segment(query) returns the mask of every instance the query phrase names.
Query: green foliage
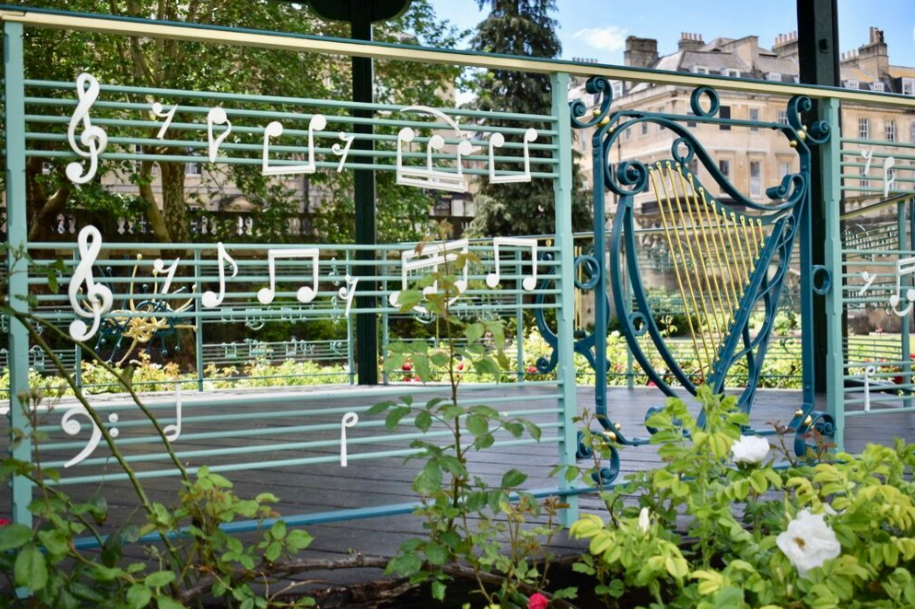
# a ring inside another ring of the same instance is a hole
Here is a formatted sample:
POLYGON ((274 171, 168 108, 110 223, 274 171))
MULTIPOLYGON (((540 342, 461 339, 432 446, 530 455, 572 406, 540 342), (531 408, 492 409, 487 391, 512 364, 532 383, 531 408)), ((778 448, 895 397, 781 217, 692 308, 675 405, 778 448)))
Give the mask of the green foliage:
POLYGON ((703 386, 698 397, 708 417, 706 428, 698 428, 685 403, 673 399, 646 423, 657 430, 652 439, 665 466, 631 476, 626 483, 601 494, 609 509, 609 523, 594 515, 585 516, 570 529, 573 536, 590 540, 588 553, 574 569, 597 578, 597 593, 607 599, 640 597, 646 592, 656 601, 651 607, 688 608, 875 608, 912 606, 915 596, 915 487, 911 480, 915 449, 898 440, 894 448, 870 444, 858 458, 841 452, 828 461, 799 463, 791 459, 783 436, 774 448, 783 455, 786 468, 775 468, 773 458, 734 464, 729 456, 748 418, 737 410, 734 399, 715 396, 703 386), (799 561, 832 538, 836 542, 836 554, 821 555, 812 566, 799 561), (800 523, 813 520, 825 523, 818 529, 804 528, 800 523), (638 496, 638 505, 624 506, 624 496, 638 496))

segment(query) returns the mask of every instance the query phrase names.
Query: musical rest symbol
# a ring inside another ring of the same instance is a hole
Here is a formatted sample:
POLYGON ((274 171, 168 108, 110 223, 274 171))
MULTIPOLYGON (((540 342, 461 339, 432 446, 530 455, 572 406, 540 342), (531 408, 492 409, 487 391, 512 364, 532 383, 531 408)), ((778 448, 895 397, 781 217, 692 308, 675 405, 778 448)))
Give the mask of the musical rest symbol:
POLYGON ((228 119, 226 111, 222 107, 217 107, 209 110, 207 117, 208 151, 209 161, 212 163, 216 162, 219 147, 232 131, 232 124, 228 119), (214 138, 214 125, 222 125, 226 124, 226 129, 219 136, 214 138))
POLYGON ((439 110, 423 106, 404 107, 400 112, 418 112, 430 114, 448 124, 460 139, 456 151, 456 166, 454 172, 437 168, 433 161, 434 153, 445 148, 445 139, 437 133, 431 137, 427 145, 427 157, 426 168, 403 165, 403 148, 414 140, 416 135, 412 128, 406 126, 400 130, 397 137, 396 164, 396 184, 458 192, 466 192, 467 188, 463 179, 461 157, 472 154, 473 146, 463 135, 457 123, 439 110))
POLYGON ((864 411, 870 411, 870 380, 876 372, 876 367, 872 365, 865 367, 863 378, 864 382, 864 411))
POLYGON ((347 446, 347 440, 346 429, 354 427, 359 422, 358 414, 353 412, 348 412, 343 417, 341 421, 341 442, 340 461, 341 467, 347 467, 348 463, 347 446))
POLYGON ((865 283, 858 291, 858 296, 864 296, 876 279, 876 274, 872 274, 866 271, 864 271, 859 274, 865 283))
POLYGON ((156 259, 153 264, 154 270, 154 276, 157 276, 162 273, 167 271, 166 279, 161 292, 163 295, 168 293, 179 264, 181 258, 176 258, 172 265, 165 270, 163 259, 156 259))
POLYGON ((494 288, 500 283, 501 277, 500 248, 507 246, 511 247, 530 248, 532 258, 531 263, 533 273, 522 280, 522 287, 529 292, 535 288, 537 280, 537 251, 538 245, 536 239, 504 237, 497 237, 493 239, 495 271, 488 274, 485 281, 488 287, 494 288))
POLYGON ((172 425, 166 425, 163 429, 166 439, 170 442, 175 442, 180 437, 182 420, 182 411, 181 388, 180 383, 176 383, 175 389, 176 411, 176 423, 172 425))
POLYGON ((493 184, 506 183, 531 182, 530 155, 529 144, 537 139, 538 135, 537 131, 532 128, 528 128, 523 135, 523 151, 524 171, 521 173, 516 173, 500 176, 496 176, 494 148, 503 146, 505 142, 504 134, 496 132, 489 138, 489 181, 493 184))
POLYGON ((69 332, 72 338, 77 341, 84 341, 92 337, 98 330, 100 323, 101 315, 111 309, 113 302, 113 296, 111 290, 105 286, 95 283, 93 275, 93 268, 101 250, 102 242, 101 234, 96 227, 90 225, 83 228, 78 235, 78 249, 80 260, 70 280, 68 288, 69 300, 74 311, 78 316, 92 320, 91 328, 83 321, 79 319, 73 320, 69 327, 69 332), (88 309, 78 298, 80 287, 84 282, 86 286, 86 298, 89 304, 88 309))
POLYGON ((314 131, 324 131, 328 122, 323 114, 314 114, 309 122, 308 133, 308 160, 307 164, 270 166, 269 161, 269 141, 271 137, 280 137, 285 129, 280 122, 274 121, 268 124, 264 131, 264 138, 262 168, 262 175, 279 175, 308 174, 315 173, 316 169, 314 146, 314 131))
POLYGON ((159 131, 156 137, 158 139, 163 139, 175 115, 178 108, 177 104, 173 105, 171 109, 165 113, 163 105, 159 102, 154 102, 151 107, 152 112, 155 116, 166 119, 159 131))
POLYGON ((203 293, 201 299, 202 306, 205 308, 216 308, 221 304, 225 296, 225 272, 224 268, 226 263, 230 264, 232 268, 232 277, 234 278, 238 272, 238 266, 234 260, 227 252, 223 244, 220 241, 217 245, 217 258, 219 282, 219 293, 217 294, 209 290, 203 293))
POLYGON ((332 147, 332 151, 335 155, 342 156, 338 165, 337 172, 341 172, 343 168, 351 146, 355 138, 354 134, 347 136, 345 132, 340 132, 338 137, 345 142, 345 147, 341 148, 340 143, 335 143, 332 147))
POLYGON ((344 298, 346 303, 344 314, 344 316, 348 316, 350 311, 354 295, 360 278, 358 277, 351 277, 348 273, 345 277, 345 285, 340 288, 338 292, 340 298, 344 298))
POLYGON ((903 298, 902 281, 902 276, 915 274, 915 257, 910 257, 897 260, 896 265, 896 282, 897 294, 890 296, 889 303, 893 311, 897 316, 902 317, 906 316, 912 308, 912 303, 915 302, 915 289, 911 288, 906 289, 905 298, 908 302, 906 308, 901 311, 897 308, 903 298))
POLYGON ((884 198, 888 197, 891 188, 895 187, 896 179, 896 170, 894 169, 895 163, 895 157, 889 156, 884 160, 883 167, 884 193, 884 198))
POLYGON ((860 156, 866 161, 863 176, 868 176, 873 158, 873 147, 868 149, 859 151, 860 156))
POLYGON ((83 168, 80 163, 75 161, 68 164, 65 172, 69 180, 77 184, 83 184, 92 180, 97 172, 99 155, 103 152, 107 145, 107 134, 102 128, 92 125, 89 115, 89 111, 99 96, 100 86, 97 80, 91 74, 81 73, 77 78, 76 84, 78 103, 68 127, 67 136, 72 149, 81 157, 89 160, 89 167, 84 176, 82 172, 83 168), (83 130, 80 135, 78 144, 76 138, 76 128, 81 122, 83 130), (86 150, 79 145, 80 143, 86 150))
MULTIPOLYGON (((468 287, 468 263, 467 256, 469 243, 467 238, 442 244, 435 244, 427 245, 419 251, 415 249, 403 252, 401 258, 402 290, 392 292, 388 298, 391 305, 397 307, 401 292, 408 289, 408 275, 410 271, 431 269, 436 273, 441 264, 457 260, 459 255, 465 255, 464 263, 462 267, 462 279, 456 280, 455 285, 458 295, 449 300, 449 305, 454 303, 468 287)), ((423 288, 422 293, 427 296, 438 292, 438 282, 436 281, 430 286, 423 288)), ((428 313, 426 309, 417 304, 412 309, 422 314, 428 313)))
POLYGON ((304 249, 274 249, 268 250, 268 264, 270 287, 260 289, 257 295, 258 301, 265 305, 269 304, 274 300, 276 293, 276 271, 275 267, 276 259, 310 259, 313 267, 312 286, 304 286, 299 288, 297 292, 297 299, 302 303, 309 303, 314 299, 318 291, 319 257, 320 253, 317 248, 306 248, 304 249))

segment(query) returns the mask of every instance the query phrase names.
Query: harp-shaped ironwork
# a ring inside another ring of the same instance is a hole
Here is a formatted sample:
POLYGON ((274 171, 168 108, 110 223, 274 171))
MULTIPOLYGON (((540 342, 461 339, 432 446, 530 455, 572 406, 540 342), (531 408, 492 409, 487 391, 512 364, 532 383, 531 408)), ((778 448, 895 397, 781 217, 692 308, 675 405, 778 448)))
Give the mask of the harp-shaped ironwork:
POLYGON ((614 422, 606 401, 608 300, 599 291, 608 281, 621 329, 634 357, 649 379, 669 397, 683 390, 694 395, 703 382, 719 393, 725 391, 729 375, 739 363, 747 381, 739 393, 739 404, 747 413, 751 409, 780 298, 796 247, 800 266, 804 402, 795 410, 790 426, 803 436, 814 425, 828 434, 832 427, 827 414, 814 412, 812 300, 815 292, 828 289, 828 272, 813 265, 810 255, 810 147, 829 138, 829 125, 818 121, 806 128, 800 116, 813 106, 807 98, 795 97, 787 103, 788 124, 720 118, 718 93, 706 86, 692 92, 690 116, 624 110, 611 112, 611 84, 603 78, 589 79, 586 92, 601 95, 600 107, 587 115, 582 102, 571 102, 573 127, 593 130, 594 248, 588 259, 590 286, 596 287, 594 332, 578 341, 595 367, 597 417, 609 438, 622 444, 642 444, 648 439, 627 436, 614 422), (782 132, 799 158, 799 171, 785 176, 778 186, 766 190, 770 202, 760 203, 740 193, 686 125, 690 122, 776 130, 782 132), (665 243, 679 295, 685 307, 695 364, 687 366, 676 358, 656 320, 640 267, 639 242, 634 214, 634 197, 650 188, 657 198, 660 240, 665 243), (635 160, 612 162, 611 153, 625 131, 650 122, 676 134, 668 159, 647 163, 635 160), (605 228, 606 191, 619 197, 608 241, 605 228), (702 185, 694 169, 701 165, 712 181, 702 185), (653 365, 648 348, 661 358, 664 370, 653 365), (727 197, 717 198, 710 193, 721 191, 727 197))

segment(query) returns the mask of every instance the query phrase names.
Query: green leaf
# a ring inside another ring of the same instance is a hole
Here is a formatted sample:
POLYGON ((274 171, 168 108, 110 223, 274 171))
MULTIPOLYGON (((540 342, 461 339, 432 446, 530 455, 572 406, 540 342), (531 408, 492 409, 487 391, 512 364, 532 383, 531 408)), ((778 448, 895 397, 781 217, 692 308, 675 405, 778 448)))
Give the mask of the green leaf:
POLYGON ((468 343, 474 343, 480 340, 483 336, 485 332, 485 326, 480 323, 474 323, 466 326, 464 332, 468 343))
POLYGON ((39 532, 38 536, 41 543, 48 552, 53 555, 64 555, 68 553, 70 549, 70 544, 68 536, 62 531, 58 530, 47 530, 39 532))
POLYGON ((388 429, 391 430, 395 429, 401 420, 411 413, 411 408, 407 406, 397 406, 388 413, 385 419, 385 424, 388 429))
POLYGON ((501 489, 510 489, 518 486, 524 483, 528 479, 528 475, 516 469, 511 469, 503 475, 501 483, 501 489))
POLYGON ((427 542, 424 547, 423 550, 430 564, 438 566, 444 564, 448 558, 448 552, 440 545, 433 542, 427 542))
POLYGON ((497 363, 491 358, 487 356, 484 356, 474 362, 474 367, 478 373, 486 375, 486 374, 495 376, 498 380, 501 374, 501 369, 497 363))
POLYGON ((414 423, 418 429, 425 433, 431 427, 433 420, 432 415, 427 411, 421 411, 416 417, 414 423))
POLYGON ((275 495, 271 493, 260 493, 255 497, 254 501, 260 504, 269 503, 278 503, 279 499, 275 495))
POLYGON ((286 523, 283 521, 276 521, 271 527, 270 531, 272 538, 278 540, 282 540, 286 535, 286 523))
POLYGON ((389 408, 394 406, 397 404, 392 401, 386 401, 374 405, 367 410, 366 415, 371 416, 377 415, 383 412, 389 408))
POLYGON ((535 424, 530 421, 524 419, 520 419, 522 424, 528 432, 528 433, 535 441, 539 442, 541 438, 541 429, 535 424))
POLYGON ((414 490, 423 495, 430 495, 440 490, 442 481, 442 473, 440 467, 434 461, 428 461, 425 465, 422 471, 415 479, 413 485, 414 490))
POLYGON ((41 590, 47 585, 48 579, 48 573, 45 558, 38 547, 32 543, 26 544, 16 558, 14 566, 14 580, 16 585, 23 586, 34 592, 41 590))
POLYGON ((127 590, 126 599, 130 609, 144 609, 149 603, 152 596, 150 589, 142 584, 134 584, 127 590))
POLYGON ((296 529, 289 533, 286 538, 287 547, 289 547, 291 551, 296 552, 306 548, 312 543, 313 537, 305 531, 300 529, 296 529))
POLYGON ((432 582, 431 587, 431 594, 434 600, 444 601, 446 591, 446 587, 444 583, 436 580, 432 582))
POLYGON ((416 375, 423 381, 426 382, 430 381, 432 377, 429 360, 426 355, 419 354, 415 354, 413 358, 413 362, 416 375))
POLYGON ((18 548, 32 540, 33 536, 32 529, 22 524, 12 524, 0 528, 0 552, 6 551, 18 548))
POLYGON ((485 416, 478 414, 473 414, 466 418, 466 424, 467 428, 474 437, 479 437, 485 434, 489 431, 489 421, 485 416))
POLYGON ((185 609, 183 605, 169 597, 162 595, 155 597, 158 609, 185 609))
POLYGON ((149 574, 145 579, 146 585, 152 588, 158 588, 166 586, 173 582, 175 579, 175 574, 170 571, 160 571, 149 574))

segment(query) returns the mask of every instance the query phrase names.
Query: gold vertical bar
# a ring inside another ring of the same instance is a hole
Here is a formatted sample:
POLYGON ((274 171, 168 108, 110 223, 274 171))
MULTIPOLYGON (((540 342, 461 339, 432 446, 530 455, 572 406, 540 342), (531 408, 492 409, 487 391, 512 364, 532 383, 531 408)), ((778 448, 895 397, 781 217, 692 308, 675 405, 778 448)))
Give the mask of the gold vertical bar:
POLYGON ((711 303, 712 318, 717 335, 716 339, 716 356, 718 348, 722 343, 724 336, 718 314, 718 309, 715 305, 715 290, 717 283, 713 286, 709 270, 711 261, 711 252, 706 238, 705 243, 705 251, 701 247, 704 234, 700 219, 687 191, 686 185, 679 164, 676 168, 678 180, 674 179, 673 170, 669 161, 666 167, 671 176, 675 193, 682 193, 682 199, 686 201, 693 230, 691 241, 695 241, 700 254, 700 261, 705 279, 709 299, 711 303), (678 182, 681 189, 676 188, 678 182), (705 264, 708 257, 709 265, 705 264))
MULTIPOLYGON (((698 193, 702 201, 702 208, 705 213, 707 222, 710 228, 714 243, 715 253, 719 268, 726 275, 722 275, 721 282, 728 300, 729 311, 726 324, 729 324, 733 318, 733 314, 738 305, 735 303, 740 301, 732 298, 733 292, 731 273, 729 266, 722 259, 722 255, 726 247, 724 237, 721 233, 721 227, 717 220, 717 213, 711 209, 712 205, 707 201, 704 189, 699 188, 698 193)), ((692 182, 692 176, 690 176, 690 183, 693 188, 694 192, 698 192, 692 182)), ((724 260, 728 259, 724 254, 724 260)))
MULTIPOLYGON (((649 177, 657 194, 658 205, 662 218, 662 224, 672 259, 677 282, 684 305, 687 309, 686 313, 695 355, 701 369, 703 368, 702 359, 690 313, 687 306, 687 297, 683 282, 680 273, 675 249, 673 243, 673 239, 670 233, 669 221, 662 200, 662 193, 655 177, 655 172, 649 165, 649 177)), ((680 260, 683 260, 682 247, 678 247, 681 252, 680 260)))
MULTIPOLYGON (((683 224, 684 215, 678 200, 677 205, 679 213, 675 213, 668 189, 668 184, 660 162, 657 164, 659 174, 662 178, 662 184, 665 196, 668 206, 668 210, 672 217, 678 217, 683 224)), ((697 298, 687 269, 686 275, 688 284, 691 292, 697 315, 701 315, 704 311, 707 319, 708 315, 704 300, 700 302, 697 298)), ((705 378, 704 367, 710 368, 714 361, 709 350, 705 334, 702 330, 701 318, 700 320, 700 331, 699 336, 707 357, 706 366, 702 366, 700 361, 700 370, 705 378)), ((701 283, 698 272, 698 267, 692 249, 690 240, 686 240, 688 250, 689 248, 691 266, 695 280, 696 288, 701 290, 701 283)), ((682 243, 685 230, 685 223, 681 230, 676 233, 681 252, 685 262, 686 258, 682 243)))
POLYGON ((739 257, 744 278, 744 285, 749 284, 749 266, 745 254, 745 246, 741 241, 741 234, 736 214, 732 211, 730 214, 730 219, 732 223, 732 231, 734 234, 734 238, 737 244, 738 253, 735 257, 739 256, 739 257))
POLYGON ((733 290, 738 304, 737 308, 739 309, 743 284, 740 278, 740 270, 738 266, 738 256, 734 243, 730 224, 728 223, 727 212, 724 208, 716 209, 716 220, 719 224, 720 228, 727 237, 729 251, 726 257, 729 261, 729 273, 733 290))

